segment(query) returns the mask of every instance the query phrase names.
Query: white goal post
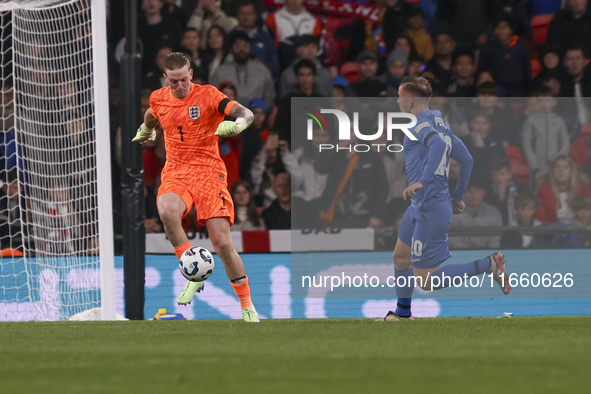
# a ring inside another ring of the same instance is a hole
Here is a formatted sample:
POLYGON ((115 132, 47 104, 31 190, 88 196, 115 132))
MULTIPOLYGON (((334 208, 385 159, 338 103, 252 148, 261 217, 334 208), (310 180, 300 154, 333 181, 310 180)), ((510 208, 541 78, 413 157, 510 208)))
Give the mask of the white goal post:
POLYGON ((110 139, 105 0, 12 0, 0 3, 0 146, 1 150, 0 183, 0 219, 2 250, 0 261, 0 320, 64 320, 90 309, 99 308, 102 320, 115 320, 114 254, 111 198, 110 139))

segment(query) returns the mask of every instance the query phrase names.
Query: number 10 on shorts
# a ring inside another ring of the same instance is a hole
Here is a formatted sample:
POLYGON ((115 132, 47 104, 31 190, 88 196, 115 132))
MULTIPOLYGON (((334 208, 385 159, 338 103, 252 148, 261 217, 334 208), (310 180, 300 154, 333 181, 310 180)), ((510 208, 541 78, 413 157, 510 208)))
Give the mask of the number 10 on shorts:
POLYGON ((416 239, 412 238, 412 254, 415 256, 421 256, 422 254, 423 243, 419 240, 414 240, 416 239))

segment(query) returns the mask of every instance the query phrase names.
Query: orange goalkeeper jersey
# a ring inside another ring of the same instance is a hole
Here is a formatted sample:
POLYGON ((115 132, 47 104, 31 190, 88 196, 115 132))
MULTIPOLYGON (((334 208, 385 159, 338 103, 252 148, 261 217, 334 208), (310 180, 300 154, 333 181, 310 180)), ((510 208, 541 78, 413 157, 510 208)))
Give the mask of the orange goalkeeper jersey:
POLYGON ((219 155, 218 138, 214 135, 218 126, 236 102, 230 99, 216 88, 210 85, 202 85, 192 84, 190 94, 183 99, 177 99, 173 97, 170 87, 166 87, 153 92, 150 97, 150 109, 154 117, 159 120, 164 132, 166 155, 165 173, 169 174, 174 173, 176 168, 180 169, 195 166, 194 178, 203 178, 211 174, 226 174, 226 168, 219 155))

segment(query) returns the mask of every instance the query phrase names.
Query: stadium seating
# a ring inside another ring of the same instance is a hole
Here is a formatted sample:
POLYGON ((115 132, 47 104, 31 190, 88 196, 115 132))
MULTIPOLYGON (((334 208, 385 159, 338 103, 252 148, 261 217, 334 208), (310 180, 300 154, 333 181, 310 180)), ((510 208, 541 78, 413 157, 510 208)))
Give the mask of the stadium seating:
POLYGON ((512 176, 518 183, 524 186, 530 186, 530 169, 528 165, 525 161, 523 154, 520 148, 513 145, 509 145, 505 148, 507 156, 511 162, 512 176))
POLYGON ((352 61, 353 62, 347 62, 341 65, 340 69, 339 70, 339 75, 343 76, 351 83, 355 82, 359 77, 359 71, 357 65, 357 63, 352 61))
POLYGON ((336 66, 342 64, 347 58, 351 42, 351 38, 346 38, 347 34, 342 35, 342 31, 346 31, 352 27, 351 25, 354 21, 354 18, 349 18, 329 15, 324 22, 325 35, 324 33, 324 45, 325 65, 334 65, 336 66))
POLYGON ((550 22, 555 14, 547 14, 545 15, 538 15, 534 16, 531 20, 531 24, 534 32, 534 42, 541 44, 545 42, 548 29, 550 22))

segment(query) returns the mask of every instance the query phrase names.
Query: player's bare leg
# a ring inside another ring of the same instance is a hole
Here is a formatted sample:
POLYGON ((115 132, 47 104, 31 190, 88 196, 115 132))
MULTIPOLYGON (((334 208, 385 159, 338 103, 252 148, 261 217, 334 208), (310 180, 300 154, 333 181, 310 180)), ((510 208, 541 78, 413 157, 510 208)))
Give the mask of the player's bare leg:
POLYGON ((438 264, 437 266, 425 269, 421 268, 414 268, 414 274, 417 278, 421 278, 417 282, 423 290, 431 290, 431 283, 430 281, 433 274, 436 271, 441 267, 438 264))
POLYGON ((241 258, 234 248, 232 242, 230 228, 228 220, 224 217, 212 218, 207 220, 206 224, 211 242, 216 252, 224 264, 228 277, 232 280, 245 276, 245 270, 243 262, 241 258))
POLYGON ((182 217, 187 208, 184 202, 178 194, 174 193, 165 193, 158 198, 157 205, 160 218, 164 226, 165 232, 173 247, 179 247, 189 242, 186 234, 182 226, 182 217))
POLYGON ((206 224, 211 242, 216 252, 223 262, 232 286, 240 302, 243 318, 246 322, 258 322, 259 318, 251 299, 250 289, 245 271, 244 264, 240 256, 236 251, 233 246, 230 229, 230 225, 227 218, 211 218, 207 220, 206 224))
POLYGON ((505 268, 504 254, 496 252, 482 259, 470 262, 458 264, 450 264, 443 267, 439 265, 429 268, 414 268, 414 274, 421 279, 417 281, 422 289, 427 290, 437 290, 455 285, 454 283, 458 284, 457 278, 461 278, 460 282, 474 275, 487 274, 492 274, 493 278, 500 286, 503 293, 508 294, 511 289, 509 285, 509 277, 505 268))
MULTIPOLYGON (((187 236, 182 226, 182 217, 187 208, 180 196, 175 193, 165 193, 158 198, 157 204, 160 217, 167 235, 175 251, 178 260, 186 250, 190 248, 190 244, 187 236)), ((204 282, 187 281, 183 290, 177 299, 177 303, 183 305, 189 304, 193 299, 195 293, 203 290, 204 286, 204 282)))
POLYGON ((398 239, 393 252, 393 257, 395 268, 395 274, 397 282, 396 290, 397 298, 397 307, 395 311, 389 311, 387 315, 382 319, 385 321, 403 321, 414 320, 410 310, 410 305, 415 281, 410 278, 413 274, 411 259, 411 248, 399 239, 398 239), (403 282, 404 280, 405 286, 398 286, 398 284, 403 282))

